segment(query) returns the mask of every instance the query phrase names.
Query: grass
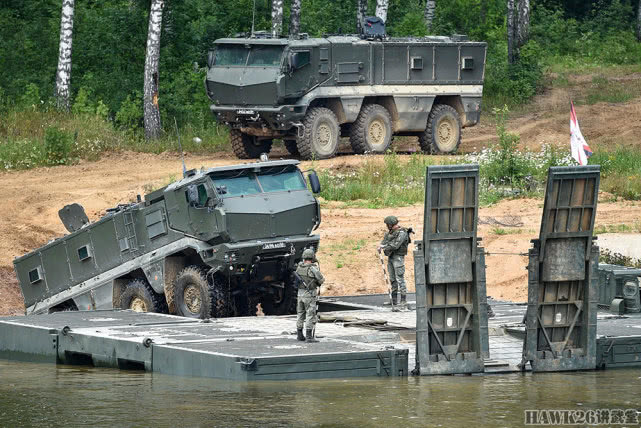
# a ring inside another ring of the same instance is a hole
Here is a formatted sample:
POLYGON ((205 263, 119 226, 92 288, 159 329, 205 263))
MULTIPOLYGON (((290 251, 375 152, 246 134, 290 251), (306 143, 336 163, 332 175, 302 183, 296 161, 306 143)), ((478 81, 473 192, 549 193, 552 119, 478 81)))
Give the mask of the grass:
POLYGON ((619 253, 613 253, 606 249, 601 249, 600 254, 599 261, 603 263, 618 265, 636 268, 641 268, 641 259, 638 259, 623 255, 619 253))
POLYGON ((343 267, 352 260, 353 256, 367 245, 367 239, 357 239, 349 238, 339 242, 327 246, 327 252, 330 257, 334 258, 336 268, 339 269, 343 267))
MULTIPOLYGON (((146 141, 139 131, 128 131, 117 129, 112 122, 97 115, 62 113, 54 110, 44 111, 28 109, 18 111, 0 112, 0 170, 28 169, 35 167, 62 164, 71 164, 81 160, 98 160, 103 153, 125 150, 154 153, 171 152, 179 153, 178 143, 175 134, 168 133, 154 141, 146 141), (53 141, 55 150, 50 150, 53 141), (55 136, 48 139, 46 135, 55 136)), ((227 131, 213 123, 209 125, 197 127, 189 124, 179 129, 183 151, 190 153, 212 153, 228 149, 229 145, 227 131), (202 141, 198 143, 194 141, 194 137, 199 137, 202 141)))
POLYGON ((628 200, 641 200, 641 151, 638 147, 632 146, 620 146, 613 148, 597 146, 593 147, 594 155, 589 158, 589 163, 601 165, 601 179, 600 190, 613 194, 615 197, 619 197, 628 200))
POLYGON ((592 105, 600 102, 615 103, 623 103, 631 100, 637 97, 641 89, 640 85, 635 81, 633 83, 622 81, 610 80, 602 75, 597 75, 592 78, 592 82, 588 89, 584 99, 577 99, 577 104, 585 104, 592 105))
POLYGON ((501 236, 515 234, 520 234, 524 231, 522 229, 518 229, 510 228, 506 229, 498 227, 495 227, 491 229, 493 234, 501 236))
POLYGON ((638 221, 633 224, 617 224, 603 225, 595 226, 594 233, 595 235, 607 233, 641 233, 641 222, 638 221))

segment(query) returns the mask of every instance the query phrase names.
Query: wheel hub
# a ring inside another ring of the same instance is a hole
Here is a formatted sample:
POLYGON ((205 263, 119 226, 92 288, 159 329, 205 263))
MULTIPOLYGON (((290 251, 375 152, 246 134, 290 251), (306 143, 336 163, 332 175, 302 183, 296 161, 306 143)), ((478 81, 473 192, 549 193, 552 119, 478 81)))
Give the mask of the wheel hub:
POLYGON ((325 123, 320 123, 317 129, 317 133, 318 137, 317 140, 320 146, 325 147, 331 146, 332 142, 332 130, 329 124, 325 123))
POLYGON ((130 305, 130 309, 131 309, 137 312, 146 312, 148 311, 147 306, 144 300, 138 297, 134 297, 131 302, 130 305))
POLYGON ((383 144, 386 138, 386 130, 383 121, 379 119, 374 119, 370 124, 368 128, 368 140, 374 145, 378 146, 383 144))
POLYGON ((446 117, 438 122, 437 133, 437 143, 441 151, 447 152, 452 150, 455 148, 458 138, 458 130, 455 121, 450 118, 446 117))
POLYGON ((184 291, 184 299, 185 305, 190 312, 194 314, 200 313, 202 304, 201 300, 200 291, 196 286, 192 285, 188 285, 184 291))

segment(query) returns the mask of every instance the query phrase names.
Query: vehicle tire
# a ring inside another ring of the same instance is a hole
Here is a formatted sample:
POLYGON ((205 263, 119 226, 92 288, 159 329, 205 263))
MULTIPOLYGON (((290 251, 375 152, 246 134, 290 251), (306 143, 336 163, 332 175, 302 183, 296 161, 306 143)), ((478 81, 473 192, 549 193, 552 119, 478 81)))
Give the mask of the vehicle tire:
POLYGON ((298 150, 297 141, 295 140, 283 140, 285 146, 290 155, 295 156, 299 156, 300 154, 298 150))
POLYGON ((130 309, 139 312, 144 312, 167 313, 167 307, 163 296, 156 293, 146 281, 139 279, 135 279, 130 282, 122 293, 118 305, 119 309, 130 309))
POLYGON ((309 109, 303 121, 303 136, 297 137, 297 145, 298 151, 302 159, 325 159, 334 157, 338 148, 340 132, 338 121, 335 115, 330 109, 322 107, 314 107, 309 109))
POLYGON ((442 104, 438 104, 433 107, 429 115, 427 125, 426 131, 419 136, 419 143, 422 150, 427 153, 434 154, 448 154, 455 153, 461 141, 461 121, 458 112, 451 106, 442 104))
POLYGON ((278 289, 275 294, 269 294, 263 297, 260 301, 263 312, 266 315, 282 315, 295 314, 296 312, 297 297, 298 291, 295 287, 292 280, 286 280, 282 289, 278 289))
POLYGON ((350 135, 350 141, 353 151, 358 154, 369 152, 376 153, 384 153, 390 145, 392 140, 392 130, 391 117, 388 111, 382 106, 378 104, 370 104, 362 107, 361 111, 356 120, 352 125, 350 135))
POLYGON ((236 129, 231 129, 230 132, 231 145, 234 153, 239 159, 258 159, 262 153, 269 153, 272 147, 273 141, 269 139, 261 140, 254 136, 247 135, 236 129))
POLYGON ((191 318, 217 318, 230 316, 230 306, 226 296, 222 289, 216 282, 210 285, 202 271, 198 266, 190 266, 183 269, 177 276, 174 282, 173 292, 175 309, 177 315, 191 318))

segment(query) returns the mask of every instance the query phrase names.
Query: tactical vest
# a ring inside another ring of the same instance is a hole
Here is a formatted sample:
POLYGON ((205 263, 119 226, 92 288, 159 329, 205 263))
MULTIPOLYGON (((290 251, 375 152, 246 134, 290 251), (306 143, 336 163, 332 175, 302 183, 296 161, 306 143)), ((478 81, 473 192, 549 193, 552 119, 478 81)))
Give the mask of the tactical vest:
POLYGON ((388 234, 390 235, 390 239, 389 240, 390 242, 396 239, 397 234, 404 230, 406 238, 404 241, 399 247, 397 250, 393 251, 390 255, 400 255, 404 256, 407 255, 408 251, 409 239, 409 234, 407 229, 402 227, 395 231, 394 231, 393 235, 392 233, 388 234))
POLYGON ((311 271, 312 265, 308 265, 301 263, 297 266, 296 272, 301 278, 303 280, 304 286, 298 288, 304 288, 308 290, 312 291, 318 286, 318 282, 316 278, 311 271))

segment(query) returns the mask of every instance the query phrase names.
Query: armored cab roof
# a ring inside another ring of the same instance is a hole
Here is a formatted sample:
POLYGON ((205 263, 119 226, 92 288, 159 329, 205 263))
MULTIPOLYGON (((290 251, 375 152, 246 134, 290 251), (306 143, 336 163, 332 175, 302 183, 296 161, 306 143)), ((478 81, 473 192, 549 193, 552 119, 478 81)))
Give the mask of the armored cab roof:
POLYGON ((169 190, 174 190, 190 183, 198 180, 204 176, 212 173, 230 171, 247 169, 251 169, 292 165, 297 165, 301 162, 297 160, 279 160, 277 161, 256 162, 237 165, 233 165, 209 168, 201 170, 169 185, 164 189, 169 190))

